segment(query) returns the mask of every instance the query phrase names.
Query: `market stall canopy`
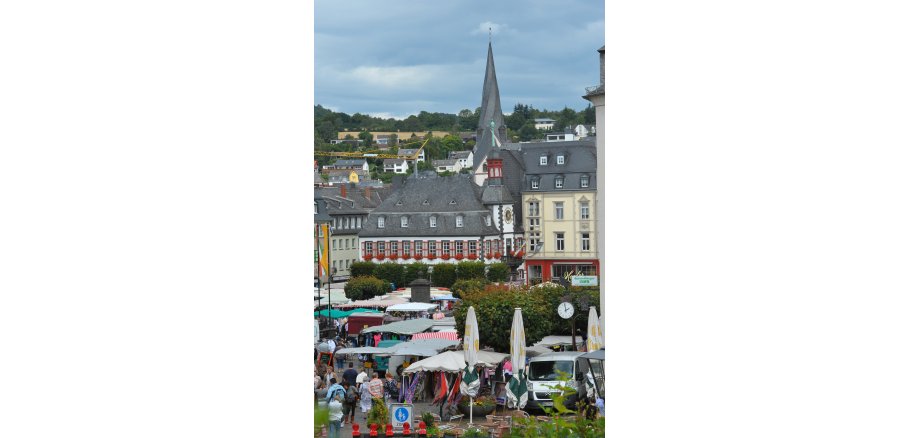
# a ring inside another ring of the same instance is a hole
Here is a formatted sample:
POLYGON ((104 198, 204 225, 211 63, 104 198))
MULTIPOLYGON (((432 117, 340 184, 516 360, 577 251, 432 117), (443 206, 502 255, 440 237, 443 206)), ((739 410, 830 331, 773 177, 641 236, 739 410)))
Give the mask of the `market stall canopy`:
POLYGON ((336 309, 325 309, 320 311, 314 312, 314 317, 322 316, 326 317, 330 317, 336 319, 343 318, 349 316, 351 312, 344 311, 336 309))
POLYGON ((551 353, 554 351, 544 346, 537 345, 533 345, 535 346, 525 348, 526 355, 529 357, 540 355, 540 354, 551 353))
POLYGON ((444 331, 442 332, 434 332, 418 333, 412 336, 412 340, 427 339, 442 339, 454 341, 459 341, 458 335, 456 331, 444 331))
POLYGON ((336 356, 342 355, 355 354, 380 354, 389 352, 391 347, 382 348, 378 347, 357 347, 353 348, 345 348, 337 350, 335 353, 336 356))
POLYGON ((395 322, 378 326, 367 327, 360 332, 363 333, 369 333, 374 332, 387 333, 391 333, 403 335, 411 335, 427 331, 434 325, 434 321, 430 319, 418 318, 420 319, 414 319, 395 322))
MULTIPOLYGON (((572 341, 572 336, 555 336, 551 335, 545 337, 534 345, 541 346, 550 347, 560 345, 571 345, 572 341)), ((576 343, 580 344, 584 341, 581 336, 576 336, 576 343)))
MULTIPOLYGON (((332 298, 331 299, 331 304, 334 306, 340 304, 346 303, 350 303, 352 301, 344 295, 345 294, 343 290, 336 289, 331 291, 332 298)), ((321 305, 326 305, 330 304, 329 292, 325 289, 321 289, 318 293, 314 293, 322 297, 320 301, 321 305)))
POLYGON ((399 311, 410 312, 419 311, 430 311, 438 307, 434 304, 422 303, 404 303, 402 304, 398 304, 387 307, 386 312, 399 311))
MULTIPOLYGON (((410 374, 422 371, 430 372, 437 371, 456 373, 460 372, 466 368, 466 364, 463 351, 447 351, 414 363, 403 370, 403 374, 410 374)), ((503 360, 509 356, 509 354, 484 351, 479 351, 477 365, 493 368, 503 360)))
POLYGON ((378 343, 377 347, 380 348, 392 347, 393 346, 404 342, 405 341, 397 340, 382 340, 378 343))
POLYGON ((599 349, 601 350, 596 350, 592 352, 586 353, 580 356, 582 358, 592 360, 598 360, 602 361, 605 360, 605 350, 603 349, 599 349))
POLYGON ((431 297, 431 301, 456 301, 459 299, 449 295, 436 295, 438 296, 433 296, 431 297))
POLYGON ((461 343, 458 341, 454 341, 442 339, 421 339, 417 340, 411 340, 389 348, 387 353, 378 353, 382 355, 399 356, 421 356, 428 357, 437 355, 447 349, 456 347, 461 343))
POLYGON ((350 317, 350 314, 359 313, 384 313, 381 311, 376 309, 356 308, 348 311, 350 317))
POLYGON ((406 303, 409 299, 390 294, 376 297, 366 300, 360 300, 336 306, 334 307, 341 308, 385 308, 392 305, 406 303))

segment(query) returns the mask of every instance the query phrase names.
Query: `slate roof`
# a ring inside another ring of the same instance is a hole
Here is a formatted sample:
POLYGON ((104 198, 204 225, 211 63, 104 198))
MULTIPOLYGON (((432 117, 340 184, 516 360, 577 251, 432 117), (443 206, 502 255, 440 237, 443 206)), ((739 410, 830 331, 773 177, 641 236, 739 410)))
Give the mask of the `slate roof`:
POLYGON ((348 160, 346 159, 340 159, 335 162, 333 166, 353 166, 362 167, 366 164, 365 160, 359 159, 348 160))
MULTIPOLYGON (((414 155, 417 151, 419 149, 415 148, 417 149, 398 149, 398 155, 414 155)), ((425 154, 424 153, 424 149, 420 154, 420 156, 425 154)))
POLYGON ((489 213, 479 198, 480 189, 473 181, 471 175, 457 175, 446 177, 421 176, 407 178, 374 210, 370 213, 360 233, 361 237, 418 237, 430 236, 449 237, 460 236, 467 237, 494 236, 498 234, 498 230, 493 222, 491 226, 484 225, 489 213), (456 227, 456 218, 459 214, 463 216, 463 227, 456 227), (430 216, 437 217, 437 226, 432 228, 429 223, 430 216), (403 228, 400 221, 403 216, 408 217, 408 227, 403 228), (378 228, 378 217, 384 217, 384 228, 378 228))
POLYGON ((434 167, 443 166, 455 166, 459 159, 453 158, 454 159, 434 160, 433 159, 432 164, 434 167))
POLYGON ((327 210, 326 205, 321 196, 318 192, 318 190, 314 190, 314 201, 316 204, 316 212, 314 215, 314 223, 329 223, 332 219, 327 210))
POLYGON ((399 166, 403 165, 406 161, 405 159, 384 159, 383 162, 384 166, 390 165, 394 165, 399 166))
POLYGON ((554 119, 544 118, 535 118, 534 121, 538 123, 543 122, 555 122, 555 120, 554 119))
POLYGON ((471 151, 451 151, 448 156, 451 159, 468 159, 470 154, 473 152, 471 151))
POLYGON ((531 143, 522 145, 521 155, 524 171, 523 192, 581 191, 590 190, 596 190, 597 186, 596 176, 597 164, 596 146, 593 140, 580 140, 543 143, 531 143), (581 175, 589 175, 588 188, 580 188, 580 179, 581 175), (555 179, 558 175, 564 177, 563 186, 560 190, 555 188, 555 179), (558 155, 565 155, 565 163, 561 165, 556 164, 558 155), (534 178, 539 181, 539 189, 531 189, 531 182, 534 178), (540 165, 540 156, 548 156, 547 165, 540 165))

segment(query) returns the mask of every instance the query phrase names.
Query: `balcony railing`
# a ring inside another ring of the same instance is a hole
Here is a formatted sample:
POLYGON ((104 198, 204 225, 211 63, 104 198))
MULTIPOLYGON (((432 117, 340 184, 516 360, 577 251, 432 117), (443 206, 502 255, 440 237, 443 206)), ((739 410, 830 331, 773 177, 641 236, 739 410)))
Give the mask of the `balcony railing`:
POLYGON ((586 95, 596 94, 599 92, 603 92, 604 88, 604 84, 599 84, 601 85, 597 85, 585 88, 586 91, 586 95))

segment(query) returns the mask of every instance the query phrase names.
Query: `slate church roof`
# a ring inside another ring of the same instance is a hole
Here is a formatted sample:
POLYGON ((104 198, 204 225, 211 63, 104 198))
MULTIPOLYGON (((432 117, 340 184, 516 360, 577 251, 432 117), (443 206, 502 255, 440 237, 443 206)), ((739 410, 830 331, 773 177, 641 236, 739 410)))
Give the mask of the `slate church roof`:
POLYGON ((477 129, 477 142, 473 150, 474 156, 472 162, 473 168, 477 169, 481 163, 485 160, 492 148, 491 124, 494 120, 496 136, 502 144, 508 143, 507 132, 502 113, 499 92, 493 58, 491 42, 488 47, 487 63, 483 87, 480 118, 477 129))

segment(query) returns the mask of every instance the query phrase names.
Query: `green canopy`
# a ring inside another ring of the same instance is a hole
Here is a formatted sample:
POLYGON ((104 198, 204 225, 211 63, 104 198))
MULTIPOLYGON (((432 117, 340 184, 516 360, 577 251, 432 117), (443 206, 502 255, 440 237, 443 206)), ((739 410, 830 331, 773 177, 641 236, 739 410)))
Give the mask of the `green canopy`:
POLYGON ((321 316, 330 317, 335 319, 347 317, 350 313, 335 309, 325 309, 320 311, 314 312, 314 317, 321 316))
POLYGON ((384 313, 379 310, 374 309, 356 308, 357 309, 353 309, 346 312, 349 316, 354 313, 384 313))

